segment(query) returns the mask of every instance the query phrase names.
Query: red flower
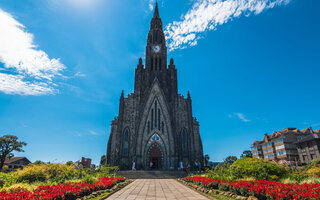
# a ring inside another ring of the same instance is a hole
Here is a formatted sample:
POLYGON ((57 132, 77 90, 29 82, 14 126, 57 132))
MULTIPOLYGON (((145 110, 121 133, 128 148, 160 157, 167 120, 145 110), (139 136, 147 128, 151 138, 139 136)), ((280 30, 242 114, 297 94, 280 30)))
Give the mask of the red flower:
POLYGON ((112 177, 110 178, 98 178, 98 182, 92 183, 94 184, 80 182, 76 183, 71 183, 63 184, 48 186, 40 186, 33 192, 31 192, 22 188, 18 188, 12 189, 8 191, 0 191, 0 199, 3 200, 53 200, 51 199, 58 200, 63 200, 67 199, 70 200, 79 198, 90 194, 94 191, 106 189, 110 188, 119 182, 125 179, 121 177, 112 177))

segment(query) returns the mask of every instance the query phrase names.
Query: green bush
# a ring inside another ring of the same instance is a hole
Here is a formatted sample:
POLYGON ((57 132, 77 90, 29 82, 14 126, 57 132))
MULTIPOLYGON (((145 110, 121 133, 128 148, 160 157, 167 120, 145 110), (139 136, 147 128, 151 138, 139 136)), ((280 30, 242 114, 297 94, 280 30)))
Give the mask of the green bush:
POLYGON ((255 158, 245 158, 238 160, 234 163, 231 165, 230 170, 232 176, 237 179, 246 178, 262 179, 269 180, 274 180, 284 176, 286 174, 284 170, 278 165, 269 161, 264 160, 255 158))
POLYGON ((217 165, 214 170, 208 170, 207 172, 207 176, 212 178, 215 179, 230 181, 235 179, 234 178, 231 173, 229 167, 230 169, 230 165, 228 164, 223 164, 221 165, 217 165))
POLYGON ((85 177, 82 179, 83 182, 88 183, 93 183, 97 181, 97 178, 91 175, 89 175, 85 177))
POLYGON ((314 177, 319 178, 320 176, 320 165, 314 165, 313 167, 307 170, 307 172, 306 172, 309 177, 314 177))
POLYGON ((17 171, 17 178, 18 182, 26 182, 31 183, 39 181, 39 182, 52 181, 50 182, 62 183, 66 181, 64 180, 69 180, 77 177, 77 175, 76 170, 74 166, 70 166, 59 164, 32 164, 34 165, 29 165, 23 169, 17 171))
POLYGON ((15 172, 6 173, 0 172, 0 177, 1 183, 0 188, 5 187, 11 186, 12 185, 16 183, 17 181, 17 177, 15 172))

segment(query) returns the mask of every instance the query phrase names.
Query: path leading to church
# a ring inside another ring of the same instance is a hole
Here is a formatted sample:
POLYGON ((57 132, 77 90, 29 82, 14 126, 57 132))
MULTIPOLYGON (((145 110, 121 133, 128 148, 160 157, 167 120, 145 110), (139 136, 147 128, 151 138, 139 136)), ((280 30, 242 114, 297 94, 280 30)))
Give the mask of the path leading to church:
POLYGON ((121 190, 117 192, 110 196, 107 200, 206 200, 209 199, 205 197, 175 180, 173 179, 138 179, 121 190))

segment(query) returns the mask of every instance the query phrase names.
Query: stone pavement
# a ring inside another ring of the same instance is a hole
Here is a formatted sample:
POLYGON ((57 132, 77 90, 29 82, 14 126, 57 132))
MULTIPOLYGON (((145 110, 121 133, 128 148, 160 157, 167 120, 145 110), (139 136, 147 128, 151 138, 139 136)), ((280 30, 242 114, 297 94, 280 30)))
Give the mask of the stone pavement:
POLYGON ((138 179, 124 188, 110 196, 107 200, 206 200, 209 199, 205 197, 184 185, 173 179, 138 179))

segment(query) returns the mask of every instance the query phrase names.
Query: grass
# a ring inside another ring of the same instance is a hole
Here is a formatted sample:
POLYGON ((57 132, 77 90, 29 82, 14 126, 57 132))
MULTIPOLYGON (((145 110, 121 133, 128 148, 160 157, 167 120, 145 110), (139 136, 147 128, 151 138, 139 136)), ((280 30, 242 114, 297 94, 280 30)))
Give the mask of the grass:
POLYGON ((110 193, 106 192, 107 193, 103 193, 99 195, 96 197, 88 199, 89 200, 100 200, 108 196, 110 193))
POLYGON ((219 194, 209 194, 209 196, 213 197, 217 200, 235 200, 235 198, 230 197, 219 194))

